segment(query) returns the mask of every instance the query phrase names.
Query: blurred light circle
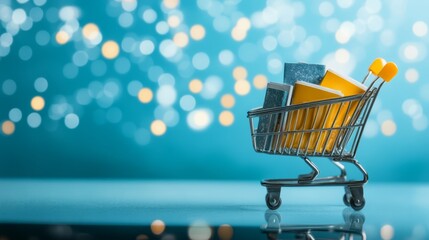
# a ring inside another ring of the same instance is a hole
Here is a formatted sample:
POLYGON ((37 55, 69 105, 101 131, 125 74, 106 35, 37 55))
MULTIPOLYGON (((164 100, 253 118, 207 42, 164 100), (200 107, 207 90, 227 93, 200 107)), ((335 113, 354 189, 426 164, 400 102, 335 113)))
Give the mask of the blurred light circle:
POLYGON ((71 36, 65 31, 61 30, 62 31, 57 32, 55 38, 57 43, 61 45, 65 44, 70 40, 71 36))
POLYGON ((143 128, 139 128, 141 129, 137 129, 134 133, 134 138, 137 143, 137 144, 142 145, 147 145, 150 141, 150 132, 147 130, 143 128))
POLYGON ((225 16, 219 15, 221 16, 216 16, 213 21, 213 26, 216 31, 223 33, 223 32, 227 32, 231 27, 231 22, 229 18, 225 16))
POLYGON ((179 16, 175 15, 170 15, 167 20, 168 26, 172 28, 175 28, 179 26, 181 22, 181 20, 179 16))
POLYGON ((21 60, 26 61, 30 60, 33 54, 33 52, 31 48, 32 47, 30 47, 26 45, 27 46, 22 46, 19 50, 19 56, 21 60))
POLYGON ((17 86, 14 80, 8 79, 3 82, 2 87, 3 93, 6 95, 12 95, 16 92, 17 88, 17 86))
POLYGON ((14 24, 19 25, 23 24, 26 21, 27 17, 26 12, 21 8, 17 8, 19 9, 15 9, 12 14, 12 19, 11 19, 14 24))
POLYGON ((111 108, 107 111, 106 116, 106 118, 108 122, 115 124, 120 122, 122 118, 122 113, 121 109, 117 108, 111 108))
POLYGON ((202 10, 208 10, 212 5, 212 0, 197 0, 197 6, 202 10))
POLYGON ((63 74, 66 78, 71 79, 73 79, 78 75, 79 71, 78 67, 75 65, 71 63, 67 63, 63 68, 63 74))
POLYGON ((355 27, 354 23, 347 21, 341 24, 339 28, 336 32, 335 37, 338 43, 344 44, 350 41, 351 37, 355 34, 355 27))
POLYGON ((268 60, 268 68, 269 72, 273 74, 277 74, 281 72, 283 69, 283 63, 280 59, 276 58, 272 58, 268 60))
POLYGON ((50 39, 50 35, 49 32, 45 31, 46 30, 41 30, 37 32, 35 38, 37 44, 41 46, 45 46, 49 43, 50 39))
POLYGON ((378 15, 373 15, 368 18, 367 25, 368 29, 373 32, 377 32, 383 29, 384 23, 384 21, 382 17, 378 15))
POLYGON ((136 80, 132 80, 134 81, 129 82, 127 86, 127 90, 130 96, 136 97, 138 94, 138 93, 143 86, 141 82, 136 80))
POLYGON ((159 47, 161 54, 166 58, 170 58, 174 57, 177 53, 178 52, 178 48, 175 43, 171 40, 167 39, 162 41, 159 47))
POLYGON ((79 124, 79 118, 76 114, 72 113, 65 115, 65 117, 64 122, 66 127, 70 129, 75 129, 79 124))
POLYGON ((320 15, 324 17, 328 17, 332 15, 334 12, 334 7, 331 2, 325 1, 319 4, 319 11, 320 15))
POLYGON ((81 67, 87 64, 88 60, 88 54, 84 51, 81 50, 74 53, 72 58, 73 62, 76 66, 81 67))
POLYGON ((350 59, 350 55, 349 51, 343 48, 338 49, 335 53, 335 58, 337 62, 342 63, 347 63, 350 59))
POLYGON ((428 120, 426 116, 422 115, 416 118, 413 118, 412 123, 413 126, 415 130, 419 131, 423 131, 427 129, 428 125, 428 120))
POLYGON ((196 103, 195 98, 191 95, 185 95, 180 98, 180 107, 185 111, 190 111, 194 109, 196 105, 196 103))
POLYGON ((396 132, 397 128, 396 124, 393 120, 389 119, 389 120, 384 121, 381 126, 381 130, 383 134, 383 135, 388 136, 393 136, 396 132))
POLYGON ((38 111, 42 110, 45 106, 45 101, 43 97, 39 96, 36 96, 32 98, 31 102, 31 106, 33 110, 38 111))
POLYGON ((37 6, 42 6, 48 1, 46 0, 33 0, 34 4, 37 6))
POLYGON ((36 79, 34 83, 34 87, 37 92, 42 93, 46 91, 48 87, 48 81, 44 78, 42 77, 40 77, 36 79))
POLYGON ((137 41, 132 37, 124 37, 121 42, 121 47, 123 50, 124 51, 130 53, 134 52, 136 48, 138 45, 137 41))
POLYGON ((407 99, 403 102, 402 107, 402 109, 405 114, 412 118, 417 118, 422 116, 423 114, 423 110, 421 104, 415 99, 407 99))
POLYGON ((267 77, 265 75, 259 74, 260 75, 256 75, 253 80, 253 85, 258 89, 262 89, 266 88, 268 81, 267 77))
POLYGON ((173 127, 177 125, 179 121, 179 114, 175 109, 171 108, 164 112, 162 119, 166 126, 171 127, 173 127))
POLYGON ((375 120, 369 119, 366 124, 363 132, 363 136, 368 138, 372 138, 376 136, 378 134, 378 130, 379 128, 377 122, 375 120))
POLYGON ((171 9, 175 8, 179 5, 180 1, 181 0, 163 0, 162 2, 165 7, 169 9, 171 9))
POLYGON ((12 135, 15 131, 15 126, 14 122, 7 120, 3 122, 1 127, 2 129, 3 134, 8 135, 12 135))
POLYGON ((77 7, 71 6, 65 6, 60 9, 59 14, 60 19, 64 21, 71 21, 79 17, 80 15, 79 9, 77 7))
POLYGON ((118 22, 121 27, 126 28, 131 27, 134 22, 134 18, 132 14, 128 12, 121 13, 118 19, 118 22))
POLYGON ((231 35, 232 39, 238 42, 243 41, 247 36, 247 31, 246 31, 242 29, 240 29, 236 27, 234 27, 231 32, 231 35))
POLYGON ((126 11, 130 12, 134 11, 137 7, 137 1, 135 0, 122 0, 121 2, 122 8, 126 11))
POLYGON ((106 41, 102 46, 101 52, 102 50, 102 55, 107 59, 112 59, 116 58, 119 54, 119 46, 115 41, 109 40, 111 41, 106 41))
POLYGON ((188 229, 188 235, 191 240, 206 240, 211 239, 212 235, 212 230, 208 224, 204 221, 196 221, 190 225, 188 229))
POLYGON ((383 240, 389 240, 393 239, 394 235, 394 229, 391 225, 387 224, 386 224, 382 226, 380 230, 380 235, 383 240))
POLYGON ((237 94, 242 96, 247 95, 250 91, 251 86, 250 85, 248 81, 244 80, 237 80, 234 85, 234 89, 237 94))
POLYGON ((118 95, 120 91, 120 87, 119 86, 116 82, 112 80, 113 81, 109 81, 104 85, 103 90, 103 94, 108 97, 113 98, 114 98, 118 95))
POLYGON ((247 77, 247 72, 246 68, 245 68, 242 66, 238 66, 233 69, 233 76, 235 80, 245 80, 247 77))
POLYGON ((144 55, 148 55, 152 54, 155 48, 155 47, 154 43, 150 40, 147 39, 142 41, 139 46, 140 52, 144 55))
POLYGON ((368 0, 366 1, 365 2, 365 10, 370 14, 375 14, 379 12, 382 8, 382 4, 380 0, 368 0))
POLYGON ((179 32, 175 34, 173 38, 174 43, 179 47, 183 47, 182 48, 187 46, 189 42, 189 39, 187 34, 183 32, 179 32))
POLYGON ((195 54, 192 59, 192 63, 195 69, 200 70, 204 70, 209 66, 210 62, 209 56, 205 53, 203 52, 199 52, 195 54))
POLYGON ((100 33, 99 29, 97 25, 93 23, 87 23, 82 29, 82 33, 84 37, 90 40, 95 40, 100 33))
POLYGON ((223 81, 217 76, 211 76, 207 78, 203 86, 203 88, 201 92, 201 96, 205 99, 212 99, 216 97, 218 93, 222 90, 223 86, 223 81))
POLYGON ((340 8, 349 8, 353 5, 354 1, 355 0, 337 0, 337 3, 340 8))
POLYGON ((221 101, 221 105, 225 108, 232 108, 235 104, 235 99, 233 95, 231 94, 226 94, 222 96, 221 101))
POLYGON ((114 68, 117 73, 121 74, 125 74, 129 72, 131 67, 131 64, 127 57, 121 57, 117 59, 116 59, 114 63, 114 68))
POLYGON ((427 24, 423 21, 417 21, 413 24, 412 29, 414 34, 419 37, 423 37, 427 35, 428 29, 428 28, 427 24))
POLYGON ((175 83, 175 79, 174 76, 168 73, 163 73, 159 76, 158 80, 158 84, 161 86, 162 85, 173 85, 174 87, 175 83))
POLYGON ((21 110, 17 108, 14 108, 10 110, 8 115, 10 120, 14 122, 19 122, 22 118, 22 114, 21 110))
POLYGON ((76 102, 81 105, 88 105, 91 101, 91 96, 89 94, 88 89, 84 88, 83 89, 79 89, 76 93, 76 102))
POLYGON ((224 65, 229 65, 233 63, 234 59, 234 54, 229 50, 222 50, 219 54, 218 58, 220 63, 224 65))
POLYGON ((264 38, 262 42, 263 48, 267 51, 272 51, 276 49, 277 45, 277 39, 275 37, 271 36, 268 36, 264 37, 264 38))
POLYGON ((151 224, 150 226, 152 233, 156 235, 160 235, 164 232, 165 228, 165 223, 161 220, 154 220, 151 224))
POLYGON ((13 38, 12 34, 11 34, 7 32, 0 35, 0 45, 3 47, 7 48, 11 46, 13 42, 14 39, 13 38))
POLYGON ((279 45, 285 48, 292 46, 295 40, 295 36, 293 35, 291 31, 282 30, 279 34, 278 33, 277 40, 279 45))
POLYGON ((200 131, 205 129, 212 123, 213 117, 211 110, 207 109, 197 109, 188 113, 187 118, 187 123, 189 127, 193 130, 200 131))
MULTIPOLYGON (((340 23, 336 18, 331 18, 326 21, 324 27, 325 25, 326 30, 329 32, 335 32, 339 29, 340 23)), ((336 37, 337 39, 337 36, 336 37)))
POLYGON ((202 91, 203 87, 203 83, 198 79, 194 79, 189 82, 189 90, 193 93, 200 93, 202 91))
POLYGON ((32 128, 36 128, 40 126, 42 121, 42 119, 40 115, 40 114, 33 112, 34 113, 30 113, 27 117, 27 124, 32 128))
POLYGON ((105 62, 101 60, 97 60, 93 62, 92 61, 91 67, 91 71, 94 76, 99 77, 103 76, 106 72, 107 71, 107 67, 105 62))
POLYGON ((413 61, 419 58, 419 50, 415 44, 407 44, 403 49, 403 55, 407 60, 412 61, 413 61))
POLYGON ((151 89, 147 88, 141 88, 138 92, 138 98, 140 102, 145 103, 149 103, 153 98, 153 93, 151 89))
POLYGON ((156 82, 159 78, 160 75, 164 72, 162 68, 159 66, 155 66, 157 65, 149 67, 148 74, 148 76, 151 81, 156 82))
POLYGON ((167 126, 165 124, 162 120, 155 120, 151 123, 150 127, 152 134, 154 134, 156 136, 160 136, 164 134, 165 134, 166 130, 167 130, 167 126))
POLYGON ((159 104, 166 107, 169 106, 173 105, 175 103, 177 95, 176 90, 173 86, 169 85, 163 85, 159 87, 156 94, 156 98, 159 104))
POLYGON ((218 235, 221 240, 229 240, 233 239, 233 229, 230 225, 226 224, 221 224, 223 225, 219 226, 218 231, 217 230, 218 235))
POLYGON ((414 83, 418 81, 419 77, 419 72, 414 68, 409 68, 405 73, 405 79, 410 83, 414 83))
POLYGON ((157 18, 157 12, 150 8, 148 9, 146 9, 143 13, 142 17, 145 22, 149 24, 150 24, 155 22, 157 18))
POLYGON ((204 27, 202 25, 198 24, 194 25, 193 25, 190 30, 190 35, 192 39, 197 41, 202 40, 205 36, 206 32, 204 27))
POLYGON ((234 120, 234 116, 232 112, 228 111, 222 111, 219 116, 219 121, 222 126, 229 126, 233 124, 234 120))
POLYGON ((169 28, 168 24, 164 21, 161 21, 156 24, 156 30, 158 34, 162 35, 166 34, 169 30, 169 28))

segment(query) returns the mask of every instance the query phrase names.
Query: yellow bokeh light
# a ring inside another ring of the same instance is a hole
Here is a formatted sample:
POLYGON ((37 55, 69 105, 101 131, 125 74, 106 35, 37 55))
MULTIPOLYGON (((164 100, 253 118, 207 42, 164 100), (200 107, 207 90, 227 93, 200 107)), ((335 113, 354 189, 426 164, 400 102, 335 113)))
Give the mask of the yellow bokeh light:
POLYGON ((247 95, 250 91, 251 86, 250 85, 248 81, 244 80, 239 80, 235 82, 234 89, 237 94, 242 96, 247 95))
POLYGON ((253 85, 258 89, 262 89, 266 88, 267 84, 268 81, 266 76, 265 75, 259 74, 260 75, 256 75, 253 80, 253 85))
POLYGON ((179 32, 175 34, 173 38, 174 43, 178 46, 183 48, 184 47, 188 45, 189 41, 188 35, 186 33, 182 32, 179 32))
POLYGON ((119 54, 119 46, 115 41, 109 40, 111 41, 106 41, 103 45, 101 50, 104 57, 108 59, 112 59, 116 58, 119 54))
POLYGON ((179 0, 163 0, 163 5, 167 8, 172 9, 177 7, 180 2, 179 0))
POLYGON ((247 31, 250 29, 251 25, 251 23, 249 19, 244 17, 240 18, 237 22, 236 27, 240 29, 240 30, 247 31))
POLYGON ((43 109, 45 105, 45 100, 40 96, 36 96, 32 98, 31 102, 31 106, 35 111, 39 111, 43 109))
POLYGON ((151 89, 147 88, 142 88, 138 93, 138 98, 140 102, 145 103, 149 103, 153 98, 153 91, 152 93, 151 89))
POLYGON ((205 36, 205 28, 201 25, 197 24, 197 25, 192 26, 190 30, 190 34, 191 38, 197 41, 202 40, 205 36))
POLYGON ((233 95, 229 94, 226 94, 222 96, 221 101, 221 105, 226 108, 232 108, 235 104, 235 99, 233 95))
POLYGON ((382 123, 381 128, 382 133, 386 136, 390 136, 394 135, 397 129, 397 127, 394 121, 392 120, 387 120, 382 123))
POLYGON ((233 235, 233 229, 230 225, 226 224, 222 224, 224 225, 219 226, 218 231, 217 230, 218 235, 221 240, 228 240, 232 239, 233 235))
POLYGON ((380 230, 380 234, 382 239, 384 240, 388 240, 393 239, 394 235, 394 229, 391 225, 387 224, 385 226, 384 224, 380 230))
POLYGON ((225 126, 229 126, 233 124, 234 120, 234 116, 232 112, 228 111, 222 111, 219 116, 219 121, 221 125, 225 126))
POLYGON ((58 32, 57 31, 56 38, 55 36, 56 40, 57 43, 62 45, 67 43, 70 40, 71 36, 66 32, 62 30, 58 32))
POLYGON ((189 90, 193 93, 199 93, 201 92, 203 87, 203 83, 198 79, 194 79, 189 82, 189 90))
POLYGON ((175 15, 173 15, 167 18, 169 19, 167 20, 168 24, 171 28, 174 28, 179 26, 181 21, 179 17, 175 15))
POLYGON ((152 233, 156 235, 160 235, 164 232, 165 228, 165 223, 161 220, 154 220, 151 224, 150 228, 151 228, 152 233))
POLYGON ((15 129, 15 124, 11 121, 7 120, 2 123, 2 130, 3 134, 8 135, 10 135, 14 133, 15 129))
POLYGON ((234 79, 239 80, 244 80, 246 79, 248 74, 247 75, 247 71, 246 68, 245 68, 241 66, 236 66, 238 67, 235 67, 233 71, 233 75, 234 79))
POLYGON ((236 41, 241 41, 245 39, 247 35, 247 32, 238 28, 234 27, 231 32, 231 34, 232 38, 236 41))
POLYGON ((166 134, 165 133, 167 129, 166 124, 161 120, 156 120, 152 122, 150 128, 152 133, 156 136, 160 136, 164 134, 166 134))
POLYGON ((82 33, 85 38, 90 40, 94 40, 98 37, 100 33, 99 29, 97 25, 93 23, 89 23, 85 25, 82 30, 82 33))

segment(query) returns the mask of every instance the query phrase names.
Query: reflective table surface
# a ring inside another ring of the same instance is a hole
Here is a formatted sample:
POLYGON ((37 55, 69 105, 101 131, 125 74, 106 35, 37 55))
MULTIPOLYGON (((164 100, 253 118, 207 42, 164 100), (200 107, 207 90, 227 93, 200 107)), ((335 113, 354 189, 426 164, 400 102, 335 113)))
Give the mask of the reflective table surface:
POLYGON ((256 182, 170 181, 57 180, 5 180, 0 180, 0 239, 159 239, 358 239, 429 239, 429 185, 403 184, 382 184, 370 183, 365 186, 366 207, 361 211, 357 212, 343 204, 342 197, 345 190, 340 187, 282 188, 282 206, 276 211, 267 210, 264 197, 266 190, 256 182))

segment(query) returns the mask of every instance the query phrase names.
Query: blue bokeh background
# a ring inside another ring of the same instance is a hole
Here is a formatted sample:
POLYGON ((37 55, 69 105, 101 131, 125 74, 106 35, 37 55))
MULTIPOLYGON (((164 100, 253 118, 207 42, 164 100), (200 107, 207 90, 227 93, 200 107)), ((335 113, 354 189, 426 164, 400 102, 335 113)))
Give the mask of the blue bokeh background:
MULTIPOLYGON (((246 112, 262 104, 265 91, 253 85, 255 76, 264 75, 268 81, 282 82, 283 62, 301 62, 322 63, 335 70, 359 80, 365 76, 369 64, 378 56, 397 63, 399 70, 397 77, 383 88, 369 119, 357 156, 369 173, 371 181, 429 181, 429 163, 426 156, 428 125, 429 84, 427 80, 428 2, 397 0, 280 1, 274 0, 249 2, 237 0, 159 1, 88 1, 0 0, 0 122, 3 128, 0 137, 0 177, 53 178, 231 179, 238 180, 272 177, 292 177, 308 170, 298 158, 257 154, 253 151, 246 112), (89 23, 97 25, 101 39, 91 45, 82 35, 82 28, 89 23), (237 67, 246 69, 247 76, 243 80, 251 90, 240 92, 237 88, 233 73, 237 67), (109 60, 102 53, 103 43, 112 40, 120 46, 119 55, 109 60), (200 109, 210 121, 199 130, 188 121, 193 112, 200 109), (149 103, 141 103, 135 93, 142 87, 151 89, 154 96, 149 103), (206 33, 200 41, 190 36, 190 28, 197 24, 202 25, 206 33), (161 120, 167 130, 158 137, 150 130, 154 120, 161 120), (233 114, 234 120, 230 126, 221 125, 218 118, 223 110, 233 114), (198 78, 204 85, 201 94, 190 91, 189 82, 198 78), (30 104, 34 96, 41 96, 45 102, 43 109, 37 112, 30 104), (232 94, 236 102, 231 109, 221 105, 221 98, 226 94, 232 94), (153 51, 142 53, 140 43, 148 39, 154 46, 153 51), (35 82, 41 76, 49 85, 43 92, 35 82), (183 96, 195 100, 195 106, 180 103, 183 96), (60 42, 57 35, 63 31, 70 39, 60 42), (185 33, 187 41, 175 39, 177 33, 185 33), (160 91, 165 84, 174 93, 160 91), (248 28, 243 27, 242 22, 251 24, 248 28), (233 34, 234 30, 239 32, 238 38, 233 34)), ((336 170, 323 159, 316 160, 328 174, 336 170)))

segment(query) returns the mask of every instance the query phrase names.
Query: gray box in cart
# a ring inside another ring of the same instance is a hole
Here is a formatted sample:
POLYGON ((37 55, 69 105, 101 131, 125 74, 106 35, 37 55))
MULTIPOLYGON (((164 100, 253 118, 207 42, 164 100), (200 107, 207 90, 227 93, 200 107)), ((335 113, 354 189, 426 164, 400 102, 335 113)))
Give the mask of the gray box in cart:
MULTIPOLYGON (((265 97, 264 101, 263 108, 268 108, 286 106, 290 104, 293 86, 288 84, 276 83, 268 83, 265 97)), ((278 131, 281 123, 281 114, 275 117, 271 115, 261 116, 258 124, 257 133, 266 133, 278 131)), ((273 136, 256 136, 256 144, 258 149, 262 149, 267 151, 271 148, 272 144, 273 136)))

